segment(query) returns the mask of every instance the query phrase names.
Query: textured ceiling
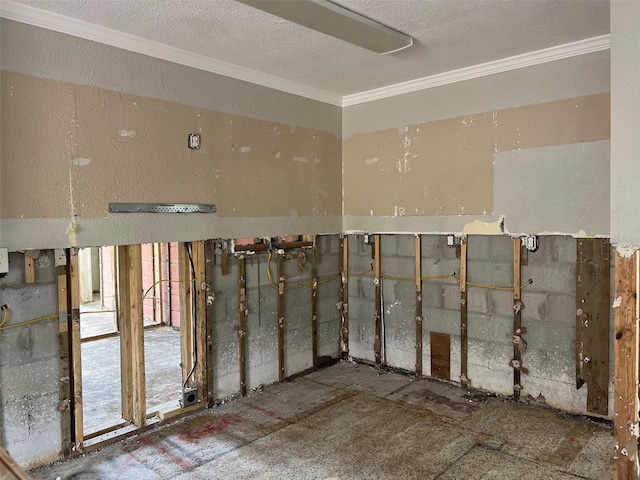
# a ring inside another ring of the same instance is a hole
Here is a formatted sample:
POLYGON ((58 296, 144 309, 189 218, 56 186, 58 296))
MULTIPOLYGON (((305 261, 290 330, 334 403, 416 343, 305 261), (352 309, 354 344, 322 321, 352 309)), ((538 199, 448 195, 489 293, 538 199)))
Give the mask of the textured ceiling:
POLYGON ((414 37, 414 45, 406 50, 387 55, 379 55, 291 23, 232 0, 13 0, 19 3, 89 22, 174 47, 251 69, 337 95, 344 96, 528 52, 609 33, 609 0, 336 0, 342 5, 414 37))

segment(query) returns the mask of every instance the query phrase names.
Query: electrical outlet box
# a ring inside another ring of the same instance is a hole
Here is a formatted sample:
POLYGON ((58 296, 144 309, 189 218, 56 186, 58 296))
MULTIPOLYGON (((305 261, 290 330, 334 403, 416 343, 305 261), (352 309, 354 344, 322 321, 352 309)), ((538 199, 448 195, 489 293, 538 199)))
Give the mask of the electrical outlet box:
POLYGON ((184 388, 181 390, 180 405, 184 408, 198 403, 199 400, 198 395, 198 388, 184 388))
POLYGON ((66 253, 64 249, 55 249, 54 252, 55 261, 55 265, 56 267, 61 266, 65 266, 67 263, 66 253))
POLYGON ((9 266, 8 249, 6 248, 0 248, 0 273, 8 273, 9 271, 9 266))

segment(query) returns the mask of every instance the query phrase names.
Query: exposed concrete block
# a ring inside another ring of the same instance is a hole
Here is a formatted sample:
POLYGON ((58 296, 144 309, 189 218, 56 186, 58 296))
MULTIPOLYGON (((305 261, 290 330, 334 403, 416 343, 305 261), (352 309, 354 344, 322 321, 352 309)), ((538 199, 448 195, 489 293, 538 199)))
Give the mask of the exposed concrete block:
POLYGON ((574 325, 576 316, 576 305, 574 296, 559 294, 550 294, 547 298, 548 311, 546 319, 553 322, 559 322, 574 325))
POLYGON ((412 279, 403 281, 411 282, 415 277, 415 257, 384 257, 383 255, 381 263, 381 270, 383 274, 398 277, 412 279))
POLYGON ((415 235, 411 234, 404 234, 400 235, 394 235, 397 239, 397 252, 398 256, 403 256, 412 258, 415 266, 415 235))
POLYGON ((460 303, 461 299, 460 294, 460 289, 459 285, 447 284, 442 284, 443 296, 443 302, 444 308, 454 310, 460 311, 460 303))
POLYGON ((512 265, 513 261, 513 241, 509 235, 498 235, 496 236, 490 236, 490 257, 492 261, 508 263, 512 265))
POLYGON ((423 307, 443 308, 444 302, 444 294, 442 284, 429 282, 423 282, 422 289, 423 307))
POLYGON ((391 297, 394 301, 398 301, 402 303, 412 307, 415 312, 416 296, 415 282, 399 281, 395 283, 391 296, 387 292, 387 284, 386 280, 384 284, 385 292, 385 299, 390 299, 391 297))
POLYGON ((403 349, 397 344, 395 348, 391 348, 387 344, 386 359, 387 365, 398 368, 410 371, 415 371, 415 349, 403 349))
POLYGON ((513 268, 512 264, 502 263, 491 261, 486 262, 484 261, 475 260, 468 262, 467 269, 467 278, 468 282, 501 287, 511 287, 513 284, 513 268))
POLYGON ((472 287, 467 289, 467 304, 468 312, 488 313, 488 296, 489 294, 487 290, 480 288, 474 288, 472 287))
POLYGON ((426 336, 431 331, 453 335, 460 335, 460 315, 459 311, 444 309, 424 307, 423 310, 423 330, 426 336))
POLYGON ((483 235, 471 235, 467 237, 467 260, 487 260, 490 258, 491 244, 493 240, 493 236, 483 235))
MULTIPOLYGON (((350 254, 348 259, 349 263, 349 274, 360 274, 364 271, 368 269, 372 266, 373 261, 370 256, 359 256, 350 254)), ((354 276, 350 276, 350 279, 355 278, 354 276)))
POLYGON ((547 296, 545 293, 541 293, 529 291, 522 291, 522 301, 525 307, 522 313, 522 320, 524 324, 530 321, 544 320, 547 319, 547 296))
MULTIPOLYGON (((374 277, 368 274, 368 275, 358 278, 357 284, 359 288, 359 294, 363 297, 375 301, 375 290, 374 277)), ((375 309, 375 302, 371 306, 372 309, 375 309)), ((350 290, 350 296, 351 294, 351 288, 350 290)))
POLYGON ((442 249, 446 248, 446 237, 439 235, 421 235, 421 253, 423 258, 427 258, 434 259, 438 260, 443 258, 443 253, 442 249))
POLYGON ((394 256, 394 257, 398 255, 398 237, 401 235, 381 235, 380 245, 381 255, 383 259, 386 256, 394 256))
POLYGON ((514 303, 513 298, 513 293, 509 291, 491 290, 488 298, 489 302, 487 312, 496 315, 505 315, 503 316, 513 315, 513 307, 514 303))
POLYGON ((529 288, 550 293, 554 293, 575 294, 575 284, 576 264, 551 263, 543 265, 530 265, 522 268, 522 276, 523 282, 529 279, 533 280, 532 284, 529 288))
POLYGON ((495 371, 482 365, 478 365, 470 361, 468 363, 468 376, 472 387, 479 388, 505 395, 507 395, 513 392, 513 382, 511 373, 504 371, 495 371))
MULTIPOLYGON (((523 389, 521 393, 524 396, 530 396, 537 399, 541 395, 544 397, 545 403, 554 408, 573 413, 586 414, 587 396, 587 388, 584 387, 579 390, 575 390, 575 380, 569 383, 553 379, 541 378, 531 375, 522 375, 522 382, 523 389)), ((610 411, 609 415, 612 416, 613 401, 609 403, 610 411)))
POLYGON ((512 345, 513 317, 496 316, 485 314, 472 313, 470 312, 468 316, 468 333, 469 343, 481 340, 502 344, 512 345))

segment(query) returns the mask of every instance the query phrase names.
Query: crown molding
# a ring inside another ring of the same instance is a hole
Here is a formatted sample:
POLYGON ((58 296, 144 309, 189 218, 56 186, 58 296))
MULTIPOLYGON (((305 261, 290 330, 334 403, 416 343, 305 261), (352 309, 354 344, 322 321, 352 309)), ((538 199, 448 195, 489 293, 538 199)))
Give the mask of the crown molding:
POLYGON ((0 0, 0 17, 78 37, 202 70, 333 105, 345 107, 454 83, 603 50, 610 49, 610 34, 603 35, 489 62, 349 95, 343 96, 273 76, 251 69, 190 52, 108 28, 8 0, 0 0))
POLYGON ((594 37, 506 58, 442 73, 409 81, 387 86, 342 97, 342 107, 350 106, 449 84, 509 71, 558 60, 608 49, 610 48, 610 34, 594 37))
POLYGON ((286 80, 251 69, 190 52, 84 21, 7 0, 1 0, 0 5, 0 17, 51 30, 164 60, 225 76, 326 103, 338 106, 342 105, 342 96, 286 80))

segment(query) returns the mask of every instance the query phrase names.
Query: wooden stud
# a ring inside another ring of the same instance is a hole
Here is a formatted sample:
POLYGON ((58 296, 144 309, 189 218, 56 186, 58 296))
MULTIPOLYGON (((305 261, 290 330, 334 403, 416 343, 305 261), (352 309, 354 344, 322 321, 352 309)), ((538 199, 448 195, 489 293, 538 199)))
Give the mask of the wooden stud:
POLYGON ((4 448, 0 447, 0 478, 12 479, 19 480, 32 480, 32 478, 9 454, 4 448))
POLYGON ((72 377, 70 370, 71 365, 70 358, 71 354, 70 349, 70 342, 69 330, 70 318, 68 307, 70 301, 67 280, 67 270, 66 266, 57 267, 58 273, 58 300, 59 322, 58 348, 60 357, 59 368, 60 381, 59 394, 60 404, 59 404, 61 427, 61 448, 63 457, 67 457, 71 454, 72 440, 72 416, 71 399, 72 397, 70 380, 72 377))
POLYGON ((467 386, 470 382, 468 375, 468 325, 467 284, 467 235, 462 235, 460 239, 460 274, 461 330, 461 354, 460 381, 462 385, 467 386))
POLYGON ((154 299, 153 306, 155 323, 163 324, 163 300, 161 266, 161 251, 159 243, 153 243, 153 265, 154 299))
POLYGON ((340 334, 339 332, 340 354, 341 358, 345 360, 349 358, 349 322, 348 299, 348 235, 340 238, 339 258, 340 280, 338 295, 340 308, 340 334))
POLYGON ((192 243, 192 254, 195 271, 195 286, 196 314, 195 318, 196 334, 196 368, 194 372, 194 382, 200 393, 200 402, 207 396, 207 362, 208 357, 207 352, 208 348, 207 333, 206 299, 207 295, 207 287, 205 271, 205 246, 203 241, 197 241, 192 243))
POLYGON ((215 240, 207 240, 205 243, 205 271, 206 293, 206 305, 205 309, 206 315, 206 380, 207 390, 206 401, 207 407, 211 408, 214 404, 215 399, 214 384, 214 378, 213 347, 213 323, 215 310, 214 305, 215 298, 213 291, 213 284, 215 260, 215 240))
POLYGON ((382 307, 381 272, 380 263, 381 265, 380 252, 380 235, 374 235, 374 277, 376 309, 375 312, 375 328, 374 351, 376 365, 382 365, 382 307))
POLYGON ((228 248, 224 248, 222 252, 221 259, 221 275, 227 275, 229 272, 228 263, 228 259, 229 255, 228 248))
POLYGON ((245 258, 243 254, 238 257, 238 273, 239 295, 239 323, 238 328, 239 350, 239 365, 240 387, 240 392, 243 397, 247 394, 246 373, 246 317, 247 313, 246 300, 246 277, 245 258))
POLYGON ((587 382, 587 411, 603 415, 608 415, 609 357, 610 297, 610 245, 608 239, 600 238, 577 239, 576 294, 576 384, 578 389, 583 383, 587 382))
POLYGON ((313 267, 311 271, 311 316, 312 338, 312 363, 314 368, 318 368, 318 332, 317 309, 318 280, 317 277, 317 268, 313 267))
MULTIPOLYGON (((521 318, 522 313, 521 290, 521 238, 513 238, 513 291, 514 309, 513 307, 514 323, 513 338, 521 337, 521 329, 522 325, 521 318)), ((518 400, 522 389, 521 380, 521 372, 520 368, 514 368, 520 366, 522 361, 521 351, 514 341, 513 354, 513 392, 514 400, 518 400)))
POLYGON ((284 308, 284 295, 285 289, 283 269, 283 255, 278 253, 277 258, 278 292, 277 310, 278 320, 278 356, 279 376, 279 380, 283 381, 285 377, 285 357, 284 334, 284 317, 285 313, 284 308))
POLYGON ((116 266, 118 289, 118 305, 123 307, 117 311, 117 318, 120 335, 120 357, 121 379, 121 401, 122 419, 129 421, 133 421, 133 385, 132 381, 133 375, 132 356, 131 352, 132 348, 131 327, 132 322, 131 311, 129 307, 131 304, 131 292, 128 286, 130 285, 130 273, 127 246, 119 246, 116 253, 117 259, 117 268, 116 266))
POLYGON ((421 236, 418 234, 415 235, 415 278, 416 300, 416 310, 415 314, 416 320, 416 366, 415 368, 417 376, 422 376, 423 362, 422 358, 423 354, 423 319, 422 280, 422 270, 421 247, 421 236))
POLYGON ((126 245, 127 262, 129 271, 129 297, 131 346, 132 388, 133 423, 140 427, 146 425, 146 396, 145 373, 144 342, 143 288, 142 283, 142 260, 141 245, 126 245))
POLYGON ((80 318, 80 279, 78 253, 76 249, 73 249, 69 257, 69 282, 68 289, 70 293, 71 317, 71 330, 70 335, 72 370, 72 397, 74 430, 73 441, 75 445, 81 446, 84 440, 83 435, 84 430, 83 425, 82 373, 81 362, 81 341, 80 318))
POLYGON ((24 259, 24 271, 25 283, 29 284, 35 282, 35 259, 27 252, 23 253, 24 259))
POLYGON ((636 314, 636 259, 637 253, 630 255, 623 255, 616 249, 615 260, 614 327, 615 336, 614 345, 614 371, 615 375, 614 390, 614 480, 628 480, 640 478, 638 464, 638 412, 639 408, 638 395, 638 330, 636 314))
POLYGON ((182 382, 188 381, 185 386, 190 388, 195 386, 193 376, 187 380, 189 374, 192 370, 194 362, 193 335, 193 324, 194 320, 193 315, 193 274, 191 270, 191 263, 187 251, 187 244, 179 242, 178 247, 179 254, 178 265, 180 285, 180 327, 181 349, 182 382))

